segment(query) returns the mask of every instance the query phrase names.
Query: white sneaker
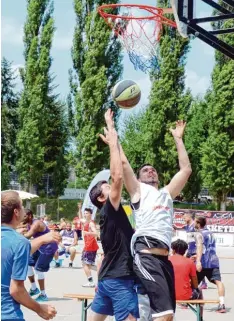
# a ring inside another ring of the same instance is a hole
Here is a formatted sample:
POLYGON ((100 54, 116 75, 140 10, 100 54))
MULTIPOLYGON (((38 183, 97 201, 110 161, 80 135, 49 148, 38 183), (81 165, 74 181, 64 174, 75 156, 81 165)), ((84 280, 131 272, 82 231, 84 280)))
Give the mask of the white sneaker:
POLYGON ((81 286, 83 287, 87 287, 94 288, 95 286, 94 282, 89 282, 81 286))

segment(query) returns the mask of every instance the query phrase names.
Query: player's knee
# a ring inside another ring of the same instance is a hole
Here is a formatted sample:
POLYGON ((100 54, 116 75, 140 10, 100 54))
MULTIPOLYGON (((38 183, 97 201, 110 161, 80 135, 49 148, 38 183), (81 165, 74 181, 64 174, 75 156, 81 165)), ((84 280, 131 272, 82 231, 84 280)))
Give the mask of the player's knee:
POLYGON ((41 272, 37 270, 35 270, 35 272, 37 275, 38 280, 42 280, 46 277, 44 277, 44 272, 41 272))
POLYGON ((153 318, 154 321, 173 321, 173 314, 169 314, 169 315, 162 316, 157 318, 153 318))
POLYGON ((69 249, 70 254, 74 254, 76 251, 77 250, 73 247, 69 249))
POLYGON ((136 321, 136 318, 130 313, 126 319, 123 321, 136 321))
POLYGON ((32 266, 28 266, 28 272, 27 273, 28 277, 30 277, 34 276, 33 266, 32 268, 32 266))

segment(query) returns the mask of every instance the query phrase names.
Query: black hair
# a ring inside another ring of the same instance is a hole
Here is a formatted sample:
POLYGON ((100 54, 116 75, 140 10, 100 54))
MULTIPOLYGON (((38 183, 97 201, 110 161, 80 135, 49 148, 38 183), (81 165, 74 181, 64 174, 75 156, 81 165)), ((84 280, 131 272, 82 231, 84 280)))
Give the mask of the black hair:
POLYGON ((25 213, 28 217, 29 215, 33 216, 33 214, 32 210, 28 209, 25 209, 25 213))
POLYGON ((103 180, 104 181, 100 181, 94 186, 93 186, 89 194, 90 199, 94 206, 95 206, 99 209, 101 209, 103 205, 103 203, 99 201, 98 200, 98 196, 99 198, 102 194, 102 190, 101 187, 103 184, 107 184, 107 181, 103 180))
POLYGON ((177 240, 173 242, 172 242, 171 246, 172 250, 174 250, 176 254, 184 255, 188 248, 188 244, 183 240, 179 239, 177 240))
POLYGON ((21 210, 21 201, 18 193, 13 191, 6 191, 1 193, 1 223, 5 223, 7 224, 11 222, 13 218, 15 208, 16 209, 21 210))
POLYGON ((196 220, 198 224, 199 223, 202 229, 206 224, 206 217, 204 216, 196 216, 196 220))
POLYGON ((154 168, 151 164, 147 163, 144 163, 143 166, 142 164, 140 168, 138 168, 137 173, 137 179, 139 179, 141 170, 145 167, 148 166, 150 166, 154 168))
POLYGON ((91 215, 93 213, 93 210, 90 208, 85 208, 84 211, 86 211, 90 212, 91 215))

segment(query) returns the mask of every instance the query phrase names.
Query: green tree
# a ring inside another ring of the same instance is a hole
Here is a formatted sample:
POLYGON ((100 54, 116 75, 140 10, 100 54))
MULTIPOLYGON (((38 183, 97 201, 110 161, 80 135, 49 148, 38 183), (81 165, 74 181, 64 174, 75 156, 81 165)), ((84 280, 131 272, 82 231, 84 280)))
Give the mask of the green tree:
MULTIPOLYGON (((215 64, 212 76, 212 91, 209 96, 208 109, 209 107, 209 133, 207 141, 203 144, 202 149, 203 154, 202 161, 202 176, 205 184, 216 199, 218 204, 218 208, 225 209, 225 202, 228 193, 233 190, 234 182, 234 61, 219 52, 217 52, 215 56, 216 63, 215 64)), ((234 33, 221 36, 221 38, 234 47, 234 33)), ((230 19, 219 25, 222 28, 234 28, 234 21, 230 19)))
MULTIPOLYGON (((160 42, 159 53, 159 70, 152 70, 151 74, 152 86, 150 96, 149 104, 143 116, 144 120, 140 120, 138 131, 138 137, 142 138, 139 147, 134 142, 134 147, 129 147, 135 139, 133 137, 126 148, 126 153, 132 160, 132 162, 139 165, 139 151, 141 154, 140 159, 141 163, 152 163, 159 173, 160 182, 164 185, 169 181, 178 169, 177 156, 175 144, 169 129, 179 119, 186 119, 186 115, 191 104, 192 98, 190 92, 185 90, 185 69, 186 57, 189 47, 188 41, 180 37, 176 31, 164 26, 160 42)), ((160 7, 167 7, 169 2, 165 0, 161 0, 156 4, 160 7)))
POLYGON ((206 140, 208 136, 209 116, 208 111, 207 100, 198 98, 194 100, 188 113, 187 126, 186 130, 185 143, 190 160, 192 168, 192 174, 188 182, 183 191, 183 194, 186 200, 192 201, 195 197, 197 199, 202 187, 201 166, 202 149, 201 148, 202 145, 206 140))
POLYGON ((1 62, 1 159, 2 163, 1 172, 1 185, 2 189, 6 189, 9 183, 10 177, 10 172, 15 171, 16 155, 16 150, 15 145, 16 137, 18 129, 18 110, 19 96, 15 92, 15 79, 14 72, 12 69, 12 63, 8 61, 4 56, 1 62))
POLYGON ((17 141, 19 156, 17 163, 18 172, 21 180, 26 184, 26 188, 30 189, 33 185, 37 187, 39 193, 42 186, 42 177, 50 175, 56 177, 54 189, 55 193, 62 192, 61 188, 64 184, 64 161, 60 160, 66 156, 63 153, 66 146, 66 136, 64 128, 66 127, 66 120, 64 116, 63 107, 59 101, 57 96, 53 95, 54 86, 52 85, 53 79, 50 74, 52 59, 50 54, 54 32, 55 31, 53 15, 53 0, 28 0, 27 9, 27 17, 24 29, 24 45, 25 69, 21 73, 24 87, 20 103, 20 130, 17 141))
MULTIPOLYGON (((118 118, 118 110, 113 103, 107 103, 110 97, 111 89, 121 75, 122 70, 121 59, 121 45, 104 21, 97 13, 97 7, 103 2, 96 0, 86 1, 78 0, 74 0, 74 8, 76 16, 76 24, 73 43, 72 53, 73 65, 77 81, 77 90, 72 89, 73 101, 75 106, 76 122, 75 126, 76 130, 76 170, 79 183, 82 182, 80 187, 86 187, 95 174, 104 168, 109 166, 108 161, 108 149, 98 138, 98 133, 100 133, 104 125, 104 113, 108 106, 114 110, 116 119, 118 118)), ((105 3, 116 3, 109 0, 105 3)))

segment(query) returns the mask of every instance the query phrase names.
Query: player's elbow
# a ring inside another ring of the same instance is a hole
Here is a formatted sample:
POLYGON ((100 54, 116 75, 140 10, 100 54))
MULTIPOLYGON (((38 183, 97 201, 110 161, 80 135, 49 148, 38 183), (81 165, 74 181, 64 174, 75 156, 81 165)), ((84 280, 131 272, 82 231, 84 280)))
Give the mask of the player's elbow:
POLYGON ((118 184, 123 183, 123 175, 122 171, 116 170, 118 171, 114 171, 111 175, 112 183, 118 184))
POLYGON ((11 296, 17 301, 18 295, 19 297, 20 290, 21 290, 19 286, 18 286, 14 283, 11 282, 9 291, 11 296))
POLYGON ((191 164, 188 164, 187 166, 182 169, 184 173, 185 173, 188 178, 189 178, 192 173, 192 169, 191 164))

